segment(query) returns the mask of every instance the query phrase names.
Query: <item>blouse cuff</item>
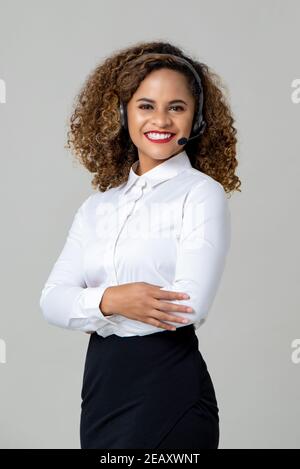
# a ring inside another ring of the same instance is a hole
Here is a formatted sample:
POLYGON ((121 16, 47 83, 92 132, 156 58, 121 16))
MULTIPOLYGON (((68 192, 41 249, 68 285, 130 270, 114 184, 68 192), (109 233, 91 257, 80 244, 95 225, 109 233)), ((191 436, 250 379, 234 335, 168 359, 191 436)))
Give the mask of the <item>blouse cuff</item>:
POLYGON ((69 327, 77 329, 80 328, 81 330, 94 331, 106 325, 110 325, 115 326, 115 323, 111 320, 109 318, 115 315, 105 316, 99 307, 104 291, 111 285, 107 284, 102 285, 97 287, 90 287, 84 288, 76 299, 73 304, 73 312, 72 317, 70 320, 69 327))

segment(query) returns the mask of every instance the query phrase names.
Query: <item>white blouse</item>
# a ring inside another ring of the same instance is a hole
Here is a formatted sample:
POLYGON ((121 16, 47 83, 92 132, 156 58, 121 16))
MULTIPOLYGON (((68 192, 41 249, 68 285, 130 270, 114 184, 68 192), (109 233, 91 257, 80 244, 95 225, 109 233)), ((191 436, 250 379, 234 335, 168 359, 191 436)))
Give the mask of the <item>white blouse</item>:
POLYGON ((99 307, 102 296, 107 287, 132 282, 145 282, 160 286, 164 290, 187 293, 190 298, 181 300, 160 300, 192 307, 193 313, 169 312, 173 315, 190 319, 187 324, 165 321, 176 327, 183 327, 193 322, 195 330, 204 322, 216 294, 225 265, 226 256, 230 246, 231 234, 228 201, 223 186, 211 177, 192 167, 185 150, 139 176, 135 172, 138 160, 132 165, 127 181, 116 188, 110 188, 104 192, 99 191, 89 196, 76 212, 63 249, 53 267, 41 293, 40 305, 45 319, 52 325, 80 331, 95 331, 103 337, 113 334, 120 336, 145 335, 166 330, 146 323, 127 318, 116 312, 109 316, 104 316, 99 307))

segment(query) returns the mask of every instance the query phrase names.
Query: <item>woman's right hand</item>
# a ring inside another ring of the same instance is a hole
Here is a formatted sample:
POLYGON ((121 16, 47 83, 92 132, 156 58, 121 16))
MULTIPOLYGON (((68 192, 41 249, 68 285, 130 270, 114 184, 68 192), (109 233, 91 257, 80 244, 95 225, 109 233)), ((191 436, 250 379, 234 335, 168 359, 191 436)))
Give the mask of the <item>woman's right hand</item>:
POLYGON ((176 300, 189 299, 188 294, 185 298, 185 292, 177 292, 161 290, 159 286, 143 282, 134 282, 130 283, 108 287, 104 292, 101 302, 99 306, 103 314, 107 315, 112 314, 120 314, 130 319, 136 320, 169 330, 176 330, 176 327, 165 323, 164 321, 169 321, 179 323, 188 323, 188 320, 183 321, 183 318, 170 314, 170 312, 186 312, 191 313, 192 309, 186 306, 167 302, 161 300, 176 300))

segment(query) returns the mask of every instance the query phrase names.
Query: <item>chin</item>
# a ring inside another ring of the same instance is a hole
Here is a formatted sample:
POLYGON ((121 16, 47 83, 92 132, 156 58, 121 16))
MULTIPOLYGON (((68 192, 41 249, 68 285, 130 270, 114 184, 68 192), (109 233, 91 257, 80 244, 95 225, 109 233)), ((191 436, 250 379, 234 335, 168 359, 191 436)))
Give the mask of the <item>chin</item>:
POLYGON ((167 156, 179 150, 179 146, 175 144, 172 141, 172 145, 168 144, 153 144, 154 148, 148 148, 150 147, 145 148, 141 148, 140 151, 145 154, 152 155, 153 155, 154 158, 156 154, 158 158, 168 157, 167 156))

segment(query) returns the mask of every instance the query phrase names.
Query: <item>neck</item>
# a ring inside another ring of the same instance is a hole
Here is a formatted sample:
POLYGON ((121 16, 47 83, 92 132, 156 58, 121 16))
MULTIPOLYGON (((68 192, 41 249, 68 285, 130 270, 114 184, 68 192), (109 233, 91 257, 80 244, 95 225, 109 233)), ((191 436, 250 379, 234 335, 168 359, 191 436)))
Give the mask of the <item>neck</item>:
POLYGON ((140 162, 138 162, 136 170, 136 173, 139 177, 140 175, 140 162))

